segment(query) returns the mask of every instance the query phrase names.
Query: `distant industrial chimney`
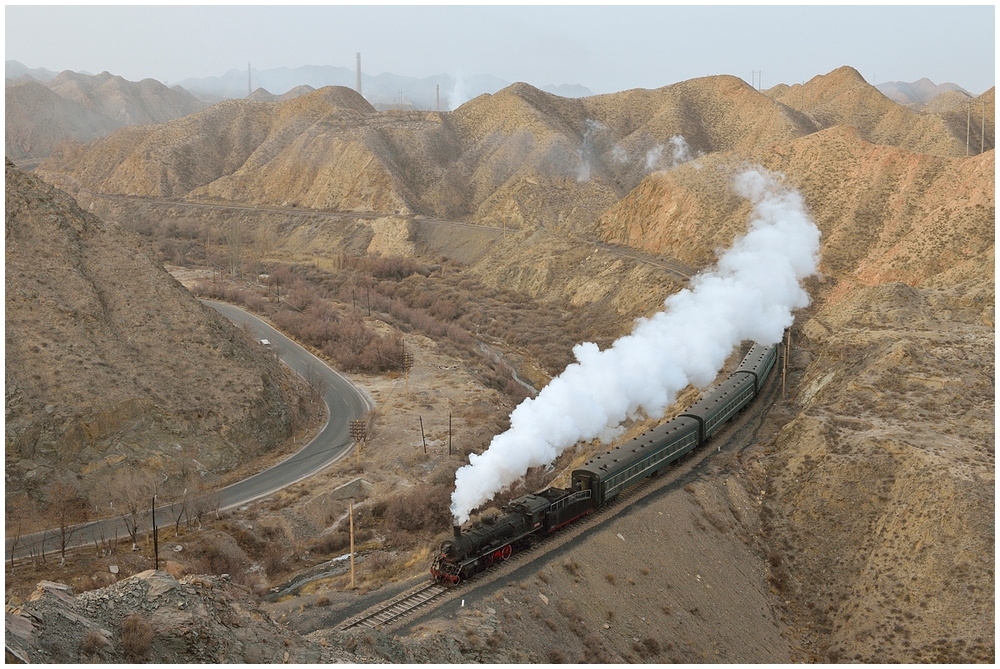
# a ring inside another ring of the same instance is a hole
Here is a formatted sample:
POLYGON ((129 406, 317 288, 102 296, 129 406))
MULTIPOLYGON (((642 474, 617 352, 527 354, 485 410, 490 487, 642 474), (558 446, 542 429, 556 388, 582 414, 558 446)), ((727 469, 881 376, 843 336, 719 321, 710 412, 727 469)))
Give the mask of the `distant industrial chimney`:
POLYGON ((357 52, 356 57, 357 57, 356 76, 356 90, 360 95, 362 92, 361 69, 361 52, 357 52))
POLYGON ((436 111, 440 112, 440 85, 436 83, 436 111))

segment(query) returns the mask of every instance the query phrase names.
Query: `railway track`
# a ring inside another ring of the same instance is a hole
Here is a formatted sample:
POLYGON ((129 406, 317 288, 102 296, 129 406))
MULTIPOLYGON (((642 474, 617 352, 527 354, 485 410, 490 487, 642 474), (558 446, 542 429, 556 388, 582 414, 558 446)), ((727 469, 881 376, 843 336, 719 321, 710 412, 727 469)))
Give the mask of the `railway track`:
POLYGON ((432 581, 428 581, 364 612, 346 620, 337 629, 343 631, 356 627, 378 628, 395 621, 425 606, 446 592, 448 588, 432 581))
POLYGON ((429 606, 433 602, 442 601, 453 597, 443 597, 446 593, 454 596, 468 585, 479 586, 496 579, 513 570, 522 562, 529 562, 543 552, 554 549, 584 533, 595 524, 605 520, 628 507, 627 502, 642 494, 644 490, 664 481, 663 476, 643 479, 621 493, 618 498, 603 508, 578 521, 571 526, 514 554, 508 559, 495 565, 456 585, 445 586, 429 580, 417 586, 344 621, 337 628, 340 632, 359 627, 387 629, 410 614, 429 606))

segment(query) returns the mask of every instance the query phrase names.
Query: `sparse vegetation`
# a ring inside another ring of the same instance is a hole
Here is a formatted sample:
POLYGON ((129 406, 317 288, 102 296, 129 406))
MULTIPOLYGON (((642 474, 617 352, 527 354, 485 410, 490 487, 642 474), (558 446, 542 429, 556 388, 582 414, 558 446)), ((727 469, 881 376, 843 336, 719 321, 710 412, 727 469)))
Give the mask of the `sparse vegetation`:
POLYGON ((108 644, 108 639, 97 630, 90 630, 84 637, 80 645, 80 653, 89 658, 98 655, 108 644))
POLYGON ((153 626, 144 618, 138 614, 132 613, 123 620, 120 633, 120 644, 127 660, 134 662, 143 662, 148 656, 154 636, 153 626))
MULTIPOLYGON (((268 316, 343 369, 393 378, 401 367, 403 346, 427 336, 425 349, 451 356, 441 367, 472 369, 481 385, 504 394, 470 392, 455 410, 476 433, 458 440, 457 453, 480 451, 525 390, 510 377, 514 358, 538 387, 572 360, 572 344, 589 339, 603 347, 677 286, 647 269, 667 255, 700 267, 744 228, 746 204, 728 188, 734 158, 759 161, 801 190, 822 231, 824 275, 808 285, 814 305, 796 316, 787 390, 759 427, 760 443, 715 459, 715 465, 752 493, 734 504, 712 474, 682 488, 697 517, 669 520, 670 539, 717 547, 733 537, 761 550, 753 571, 764 568, 773 593, 794 604, 778 610, 795 661, 993 661, 992 598, 993 421, 993 156, 967 158, 954 130, 964 119, 890 107, 853 73, 840 71, 804 85, 768 92, 767 114, 754 114, 741 98, 747 88, 735 80, 692 82, 666 90, 573 103, 577 111, 524 134, 535 146, 558 146, 579 110, 597 110, 616 133, 625 117, 631 139, 697 118, 712 143, 732 150, 704 156, 697 165, 647 176, 603 166, 627 196, 616 205, 612 189, 552 181, 531 155, 518 157, 518 174, 476 160, 499 155, 476 134, 490 125, 489 105, 514 98, 545 122, 550 112, 526 86, 487 101, 462 120, 464 134, 446 154, 457 156, 461 142, 474 142, 476 152, 422 171, 419 153, 439 135, 429 134, 411 146, 402 125, 392 130, 393 160, 366 145, 372 164, 413 191, 400 200, 390 186, 363 207, 375 212, 410 207, 435 214, 458 212, 484 227, 521 218, 487 260, 469 269, 438 259, 375 255, 371 220, 307 211, 331 203, 329 191, 282 193, 284 213, 216 212, 194 204, 105 199, 96 192, 122 178, 157 189, 162 180, 180 191, 190 160, 160 171, 169 147, 139 157, 109 182, 91 183, 100 147, 72 148, 39 172, 77 178, 96 210, 115 210, 170 262, 217 269, 204 290, 268 316), (463 187, 443 203, 427 185, 455 165, 462 169, 463 187), (648 252, 639 269, 622 255, 597 249, 600 238, 648 252), (946 527, 972 528, 939 545, 923 540, 946 527), (659 119, 649 125, 637 96, 659 119)), ((407 558, 401 547, 427 548, 428 538, 449 528, 447 492, 460 458, 445 455, 439 428, 436 452, 413 454, 393 443, 379 459, 342 464, 226 524, 196 515, 226 537, 184 536, 184 565, 256 583, 347 550, 347 528, 340 505, 308 509, 313 489, 362 474, 382 486, 354 519, 369 569, 384 576, 407 558), (301 524, 284 536, 266 534, 254 514, 293 518, 301 524)), ((688 595, 724 584, 717 576, 690 584, 667 559, 634 576, 637 564, 579 559, 520 583, 509 595, 536 602, 540 582, 564 618, 524 620, 583 647, 583 661, 719 661, 693 634, 664 643, 642 631, 619 634, 632 621, 621 611, 612 634, 586 632, 583 613, 567 607, 555 588, 597 586, 617 607, 637 589, 616 587, 615 570, 628 585, 669 588, 674 608, 655 601, 643 614, 672 625, 715 625, 713 607, 688 595)), ((15 421, 28 406, 55 407, 44 430, 66 419, 90 452, 148 448, 151 443, 101 437, 111 417, 139 413, 89 411, 66 417, 51 400, 28 392, 33 384, 69 398, 74 376, 100 378, 103 356, 33 337, 7 356, 32 371, 8 382, 9 413, 15 421)), ((224 407, 208 406, 215 395, 238 396, 278 378, 277 364, 243 382, 212 372, 205 386, 196 367, 176 374, 198 415, 157 417, 171 450, 184 422, 234 427, 224 407)), ((76 324, 102 309, 124 314, 152 301, 140 293, 102 298, 100 308, 45 297, 43 283, 19 278, 30 266, 10 268, 24 254, 8 250, 8 296, 32 305, 59 304, 76 324)), ((175 311, 141 311, 139 335, 173 319, 206 351, 224 351, 228 360, 261 354, 253 348, 185 325, 175 311)), ((52 440, 30 427, 11 427, 9 473, 46 471, 34 450, 52 440)), ((403 412, 452 411, 452 404, 427 387, 391 396, 403 412)), ((67 553, 77 591, 111 578, 106 566, 67 553)), ((163 391, 150 379, 116 370, 101 383, 111 393, 119 384, 146 398, 163 391)), ((204 186, 215 202, 240 202, 240 188, 257 177, 249 173, 204 186)), ((538 468, 494 504, 546 485, 557 473, 538 468)), ((501 635, 469 630, 463 649, 476 653, 502 645, 501 635)), ((148 568, 148 548, 116 554, 124 575, 148 568)), ((422 219, 396 219, 409 245, 428 244, 429 234, 408 234, 422 219)), ((579 646, 536 652, 554 663, 576 658, 579 646)), ((24 476, 20 492, 44 502, 44 482, 24 476)), ((289 167, 274 159, 268 173, 285 186, 293 184, 289 167)), ((170 471, 172 485, 202 477, 203 473, 170 471)), ((249 439, 233 439, 247 458, 259 453, 249 439)), ((292 403, 276 412, 296 421, 301 403, 292 403)), ((110 460, 102 466, 122 474, 136 468, 110 460)), ((78 650, 86 658, 102 652, 84 639, 78 650)), ((25 340, 10 325, 9 348, 25 340)), ((211 454, 179 451, 189 463, 211 454)), ((556 98, 543 98, 552 109, 571 108, 556 98)), ((366 636, 361 645, 372 651, 379 640, 366 636)), ((314 592, 300 606, 321 606, 314 592)), ((405 127, 429 127, 414 115, 405 127)), ((16 568, 37 575, 29 559, 16 568)), ((91 494, 87 507, 108 505, 91 494)))

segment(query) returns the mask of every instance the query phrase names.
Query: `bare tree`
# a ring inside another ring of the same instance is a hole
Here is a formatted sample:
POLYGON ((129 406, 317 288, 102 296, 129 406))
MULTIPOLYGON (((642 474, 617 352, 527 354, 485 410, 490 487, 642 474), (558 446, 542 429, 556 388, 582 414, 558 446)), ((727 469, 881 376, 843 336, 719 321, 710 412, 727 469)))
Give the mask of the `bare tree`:
POLYGON ((179 529, 182 518, 187 514, 188 496, 188 489, 185 488, 180 500, 174 502, 172 506, 170 507, 172 511, 171 514, 174 518, 175 532, 175 537, 179 537, 180 535, 179 529))
POLYGON ((75 482, 67 475, 57 479, 48 485, 45 490, 48 501, 47 512, 50 519, 56 522, 57 528, 61 559, 65 563, 65 552, 71 538, 78 524, 84 522, 89 514, 89 502, 75 482))
POLYGON ((121 517, 132 541, 132 551, 138 550, 137 535, 141 524, 149 512, 149 500, 155 494, 157 486, 155 477, 139 469, 128 467, 122 469, 113 479, 110 491, 113 505, 117 505, 117 512, 121 517))
POLYGON ((309 364, 306 370, 305 379, 310 387, 310 398, 313 403, 320 401, 325 393, 326 389, 326 381, 320 370, 312 364, 309 364))
POLYGON ((227 259, 231 276, 235 278, 242 274, 242 263, 244 251, 244 243, 243 236, 242 221, 234 217, 230 222, 226 233, 227 255, 227 259))
POLYGON ((29 515, 34 506, 25 493, 21 493, 5 501, 5 518, 6 534, 11 540, 10 558, 11 562, 11 572, 13 575, 15 568, 15 554, 29 515))

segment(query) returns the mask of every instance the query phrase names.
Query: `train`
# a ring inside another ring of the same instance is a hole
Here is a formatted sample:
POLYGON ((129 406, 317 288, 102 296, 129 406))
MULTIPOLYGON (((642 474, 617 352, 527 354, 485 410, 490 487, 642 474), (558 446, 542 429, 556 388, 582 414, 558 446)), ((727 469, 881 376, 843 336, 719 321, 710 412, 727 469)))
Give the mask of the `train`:
POLYGON ((457 584, 498 563, 567 525, 609 504, 623 491, 642 479, 658 474, 670 464, 708 441, 760 393, 777 360, 777 345, 764 346, 754 343, 735 371, 724 381, 707 392, 694 404, 675 418, 665 422, 614 449, 590 459, 572 472, 570 489, 550 488, 514 499, 503 507, 500 514, 484 516, 466 530, 454 525, 453 536, 443 542, 430 570, 433 580, 446 585, 457 584))

